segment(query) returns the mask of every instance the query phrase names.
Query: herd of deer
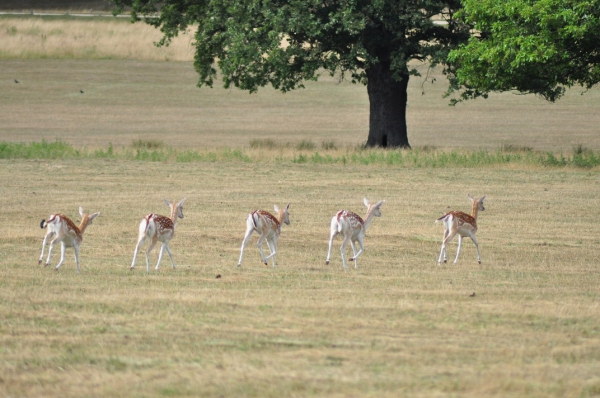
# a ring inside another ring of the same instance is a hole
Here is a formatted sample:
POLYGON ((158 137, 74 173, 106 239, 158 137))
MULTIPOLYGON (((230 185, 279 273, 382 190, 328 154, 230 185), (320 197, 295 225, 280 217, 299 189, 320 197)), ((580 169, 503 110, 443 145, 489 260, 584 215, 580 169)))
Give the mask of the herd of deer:
MULTIPOLYGON (((345 254, 346 248, 349 242, 354 254, 349 260, 357 267, 357 258, 365 251, 363 242, 367 229, 375 217, 381 217, 381 206, 385 203, 384 199, 372 205, 365 197, 364 204, 368 209, 364 219, 352 211, 341 210, 331 219, 329 247, 325 264, 329 264, 334 237, 341 233, 343 239, 341 251, 343 267, 348 268, 345 254), (360 248, 357 252, 357 241, 360 248)), ((39 260, 39 264, 43 262, 44 252, 48 239, 54 237, 51 241, 45 266, 49 265, 55 243, 61 243, 61 259, 54 269, 59 270, 65 259, 65 251, 67 247, 74 247, 77 270, 80 274, 79 251, 85 230, 100 213, 87 214, 80 206, 79 211, 82 218, 79 227, 68 217, 62 214, 51 214, 47 220, 41 220, 40 227, 48 229, 43 241, 42 251, 39 260)), ((154 214, 149 214, 142 219, 139 226, 138 240, 130 270, 134 269, 139 249, 148 238, 151 242, 146 252, 146 264, 148 273, 150 268, 149 255, 157 242, 161 242, 161 248, 155 270, 158 270, 165 248, 169 256, 173 267, 176 268, 168 242, 173 238, 178 218, 184 218, 183 211, 184 198, 176 204, 164 199, 171 210, 171 217, 154 214)), ((241 266, 245 248, 252 234, 256 231, 260 236, 256 243, 265 266, 270 258, 276 268, 275 256, 277 251, 277 242, 283 223, 290 225, 288 204, 284 209, 274 206, 277 217, 267 211, 257 210, 248 215, 246 222, 246 233, 242 243, 238 266, 241 266), (266 241, 271 253, 266 257, 261 246, 266 241)), ((483 203, 486 197, 473 198, 469 193, 468 197, 472 204, 472 211, 471 215, 458 211, 452 211, 435 220, 443 222, 445 230, 438 262, 447 262, 446 245, 458 234, 458 246, 454 263, 456 264, 460 251, 463 237, 470 237, 476 246, 478 263, 481 264, 481 257, 476 237, 478 212, 485 210, 483 203)))

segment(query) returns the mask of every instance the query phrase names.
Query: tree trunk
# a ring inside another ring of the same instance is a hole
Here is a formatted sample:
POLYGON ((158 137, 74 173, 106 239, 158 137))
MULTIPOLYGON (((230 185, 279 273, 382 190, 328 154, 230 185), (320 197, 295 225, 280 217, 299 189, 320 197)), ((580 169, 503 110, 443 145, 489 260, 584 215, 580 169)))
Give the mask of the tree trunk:
POLYGON ((410 148, 407 135, 406 117, 407 89, 409 78, 408 72, 402 75, 402 81, 396 81, 392 76, 389 64, 378 63, 371 66, 366 72, 368 80, 367 87, 370 104, 369 134, 367 142, 367 147, 401 147, 410 148))

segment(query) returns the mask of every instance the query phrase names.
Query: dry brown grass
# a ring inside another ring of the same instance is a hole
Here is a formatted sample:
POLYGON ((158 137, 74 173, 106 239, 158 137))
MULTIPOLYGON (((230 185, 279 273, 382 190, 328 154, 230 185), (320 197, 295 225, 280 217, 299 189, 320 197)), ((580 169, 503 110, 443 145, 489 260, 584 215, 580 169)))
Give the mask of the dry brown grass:
POLYGON ((158 48, 152 44, 161 38, 160 32, 151 26, 141 23, 133 25, 127 19, 106 17, 98 18, 52 18, 30 17, 0 17, 0 58, 22 58, 113 59, 131 59, 185 61, 192 61, 194 52, 191 43, 193 39, 193 33, 184 34, 174 39, 168 47, 158 48))
POLYGON ((87 161, 1 161, 2 206, 0 288, 1 396, 357 396, 530 396, 587 397, 600 393, 600 329, 596 259, 599 254, 598 174, 580 171, 508 170, 499 168, 424 170, 366 166, 213 163, 187 164, 87 161), (173 271, 165 258, 160 271, 147 274, 141 262, 133 273, 128 271, 140 218, 147 212, 166 212, 162 198, 178 199, 188 197, 172 248, 179 269, 173 271), (38 221, 56 210, 75 217, 79 206, 103 213, 86 232, 81 254, 82 274, 77 275, 71 250, 60 273, 37 265, 43 232, 38 221), (325 266, 329 217, 342 207, 363 213, 362 197, 388 200, 368 234, 358 269, 342 270, 338 239, 331 265, 325 266), (487 210, 481 214, 479 237, 484 265, 477 265, 474 247, 467 241, 458 265, 435 265, 443 230, 432 222, 449 208, 468 210, 467 192, 488 195, 487 210), (261 266, 257 249, 250 244, 242 268, 236 267, 247 211, 291 203, 291 226, 283 226, 277 269, 261 266))

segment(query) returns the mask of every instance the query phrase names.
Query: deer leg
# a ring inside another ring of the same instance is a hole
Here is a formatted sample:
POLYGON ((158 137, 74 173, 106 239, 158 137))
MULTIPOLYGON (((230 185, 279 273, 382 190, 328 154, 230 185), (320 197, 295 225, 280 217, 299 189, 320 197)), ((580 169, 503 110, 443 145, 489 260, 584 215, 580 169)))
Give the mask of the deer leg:
POLYGON ((357 268, 357 263, 356 259, 357 255, 356 245, 354 241, 351 240, 350 243, 351 243, 351 247, 353 252, 353 257, 349 260, 354 262, 355 268, 357 268))
POLYGON ((267 260, 263 251, 262 245, 265 239, 266 238, 262 235, 261 235, 258 240, 257 243, 258 248, 262 259, 264 264, 267 265, 268 265, 267 260))
MULTIPOLYGON (((444 262, 445 264, 448 260, 448 252, 446 250, 446 246, 444 246, 444 262)), ((449 228, 445 228, 447 229, 444 232, 444 239, 446 239, 450 233, 450 229, 449 228)))
POLYGON ((61 242, 58 235, 51 241, 50 246, 48 251, 48 255, 45 266, 49 266, 51 261, 51 258, 54 247, 55 244, 61 242))
POLYGON ((244 253, 245 248, 254 230, 254 228, 252 222, 249 217, 247 221, 247 228, 245 236, 241 246, 240 255, 238 263, 238 267, 242 265, 242 261, 244 253))
MULTIPOLYGON (((150 253, 155 246, 157 242, 157 238, 155 237, 153 237, 152 241, 149 246, 146 253, 146 258, 147 272, 149 272, 150 263, 149 261, 149 257, 150 253)), ((160 264, 160 259, 159 262, 160 264)), ((158 264, 157 265, 158 267, 158 264)))
MULTIPOLYGON (((357 238, 358 243, 359 243, 360 249, 357 254, 356 252, 354 255, 354 257, 349 261, 355 261, 357 257, 361 255, 364 252, 363 237, 359 235, 357 238)), ((355 246, 353 244, 353 250, 355 250, 355 246)), ((357 268, 357 264, 355 262, 355 268, 357 268)))
POLYGON ((170 257, 172 264, 174 270, 176 267, 173 260, 172 254, 168 246, 168 242, 162 242, 157 263, 155 270, 158 270, 159 268, 160 263, 162 259, 163 254, 165 250, 165 248, 167 252, 170 257))
POLYGON ((64 262, 65 258, 66 246, 64 242, 65 241, 61 241, 61 257, 60 261, 55 268, 55 269, 57 272, 64 262))
POLYGON ((54 235, 54 232, 50 232, 50 230, 45 236, 43 241, 42 250, 38 263, 38 265, 42 263, 43 261, 44 253, 46 246, 48 238, 54 235))
MULTIPOLYGON (((168 245, 168 243, 163 243, 163 246, 166 250, 170 258, 172 265, 173 269, 176 269, 176 264, 175 266, 174 260, 172 254, 168 245)), ((158 268, 158 263, 157 266, 158 268)))
POLYGON ((480 252, 477 240, 476 239, 475 235, 470 235, 470 237, 474 243, 476 247, 477 253, 477 255, 478 263, 481 264, 481 259, 480 252))
POLYGON ((349 236, 345 236, 341 246, 341 253, 343 264, 344 269, 347 269, 348 267, 346 261, 345 251, 348 244, 351 240, 351 237, 349 236))
POLYGON ((165 244, 163 243, 160 248, 159 253, 157 264, 155 268, 155 270, 157 270, 159 269, 159 265, 162 259, 163 253, 165 246, 165 244))
POLYGON ((444 259, 444 263, 446 263, 447 256, 446 253, 446 245, 452 240, 456 233, 456 232, 452 233, 451 231, 447 230, 447 234, 446 232, 442 244, 440 254, 438 259, 438 263, 439 265, 442 261, 442 257, 444 259))
POLYGON ((270 251, 270 255, 266 257, 266 261, 267 260, 270 258, 274 259, 273 260, 273 267, 276 268, 276 262, 275 257, 277 250, 276 246, 276 242, 274 239, 272 240, 267 239, 266 241, 270 251))
POLYGON ((462 235, 459 234, 458 237, 458 246, 456 256, 454 262, 454 264, 456 264, 458 259, 462 244, 462 235))
POLYGON ((75 244, 73 247, 74 249, 75 258, 77 271, 79 275, 81 272, 80 273, 79 257, 79 246, 75 244))
POLYGON ((332 250, 332 246, 334 239, 337 235, 338 234, 337 227, 337 223, 332 222, 331 226, 329 243, 327 256, 326 259, 326 265, 328 265, 330 261, 331 252, 332 250))
POLYGON ((135 249, 132 263, 130 267, 130 270, 133 270, 135 266, 137 258, 138 253, 140 248, 143 244, 145 240, 145 236, 143 236, 139 238, 139 239, 135 249))

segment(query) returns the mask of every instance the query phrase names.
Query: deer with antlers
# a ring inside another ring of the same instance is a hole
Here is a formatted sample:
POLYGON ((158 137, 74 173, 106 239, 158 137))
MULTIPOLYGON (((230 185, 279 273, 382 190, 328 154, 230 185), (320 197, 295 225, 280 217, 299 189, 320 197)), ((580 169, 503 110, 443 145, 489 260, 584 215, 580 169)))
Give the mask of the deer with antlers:
POLYGON ((444 236, 438 261, 439 265, 442 261, 446 264, 447 260, 446 246, 458 233, 458 247, 454 263, 456 265, 461 248, 463 237, 470 237, 476 247, 478 264, 481 264, 481 259, 479 247, 475 235, 477 231, 477 223, 478 211, 485 211, 484 204, 485 196, 475 199, 468 193, 468 197, 472 204, 472 214, 470 215, 460 211, 452 211, 437 219, 436 222, 440 221, 444 223, 445 229, 444 236))
POLYGON ((79 251, 85 230, 100 213, 89 214, 85 213, 82 207, 79 207, 79 213, 82 218, 79 227, 67 216, 58 213, 50 215, 47 221, 43 219, 40 224, 40 228, 47 228, 48 231, 45 236, 43 242, 42 251, 38 263, 41 264, 43 260, 45 247, 49 238, 54 237, 50 243, 47 260, 45 266, 50 264, 53 248, 56 243, 61 243, 61 258, 58 264, 56 265, 55 269, 57 272, 64 262, 65 258, 65 252, 67 247, 73 247, 74 249, 77 271, 80 274, 79 251))
POLYGON ((139 227, 138 241, 134 253, 134 255, 130 270, 134 269, 139 249, 146 239, 150 239, 151 242, 146 253, 146 258, 147 272, 149 272, 149 257, 150 253, 158 242, 162 243, 155 270, 158 270, 163 254, 164 250, 166 250, 170 258, 174 270, 176 268, 169 245, 169 241, 173 238, 178 219, 183 219, 183 205, 186 199, 185 198, 176 204, 164 199, 166 204, 171 208, 171 218, 162 215, 154 214, 147 214, 141 221, 139 227))
POLYGON ((272 258, 274 269, 276 266, 275 256, 277 252, 277 241, 280 235, 282 224, 290 225, 289 214, 289 210, 290 204, 288 203, 285 209, 281 209, 275 204, 274 209, 278 216, 276 217, 269 212, 261 210, 256 210, 248 215, 246 221, 247 226, 245 236, 241 247, 241 251, 237 267, 241 266, 245 248, 253 232, 257 232, 260 236, 257 242, 257 245, 263 261, 266 266, 268 263, 268 259, 272 258), (270 251, 269 256, 265 256, 261 245, 266 241, 270 251))
POLYGON ((369 227, 374 217, 381 217, 380 207, 385 203, 385 199, 375 204, 371 204, 365 197, 362 201, 367 208, 367 213, 364 221, 360 216, 353 212, 346 210, 341 210, 331 219, 329 247, 325 265, 329 265, 333 241, 338 234, 342 234, 343 240, 341 247, 341 251, 343 266, 346 270, 348 268, 345 253, 346 247, 350 242, 353 252, 353 257, 349 260, 354 262, 357 269, 357 258, 364 252, 364 245, 363 243, 367 228, 369 227), (360 249, 357 253, 356 249, 356 242, 358 242, 360 249))

